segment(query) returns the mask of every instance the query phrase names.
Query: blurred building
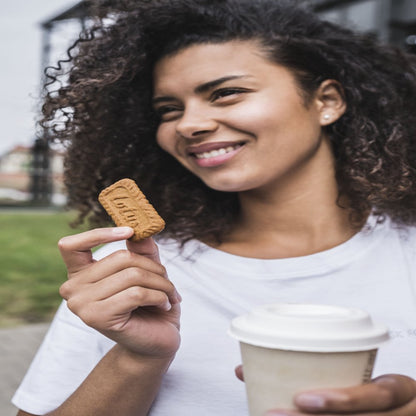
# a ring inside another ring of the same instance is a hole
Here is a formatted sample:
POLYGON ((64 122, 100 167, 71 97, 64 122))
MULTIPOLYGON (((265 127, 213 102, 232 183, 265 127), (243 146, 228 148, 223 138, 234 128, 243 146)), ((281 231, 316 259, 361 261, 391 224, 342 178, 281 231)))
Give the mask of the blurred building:
POLYGON ((313 6, 316 12, 321 16, 326 19, 354 29, 375 34, 378 38, 404 48, 412 52, 416 52, 416 0, 310 0, 305 2, 313 6))
POLYGON ((0 156, 0 188, 9 189, 13 189, 23 193, 28 192, 30 184, 30 174, 29 176, 31 148, 30 147, 24 146, 15 146, 13 149, 0 156))
POLYGON ((46 175, 47 183, 45 187, 46 193, 41 189, 38 192, 35 188, 34 178, 41 176, 39 173, 40 164, 35 162, 36 154, 34 150, 34 146, 15 146, 14 148, 0 156, 0 203, 9 203, 15 201, 28 201, 43 203, 51 203, 60 205, 65 202, 63 179, 63 161, 64 155, 63 151, 55 149, 48 151, 46 175))
MULTIPOLYGON (((305 4, 310 6, 323 18, 357 30, 373 33, 381 39, 403 47, 412 49, 416 48, 416 0, 299 0, 305 4)), ((78 19, 83 27, 89 15, 90 0, 83 0, 66 10, 47 20, 42 23, 45 36, 44 49, 46 59, 50 40, 54 27, 66 20, 78 19)))

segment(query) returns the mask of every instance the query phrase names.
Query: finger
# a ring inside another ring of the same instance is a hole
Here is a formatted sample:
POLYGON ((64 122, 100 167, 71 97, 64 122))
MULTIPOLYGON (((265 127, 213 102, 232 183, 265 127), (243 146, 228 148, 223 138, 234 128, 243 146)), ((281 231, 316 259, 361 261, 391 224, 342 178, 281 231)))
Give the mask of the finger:
POLYGON ((123 270, 93 284, 85 285, 82 291, 79 290, 79 286, 75 279, 71 279, 63 284, 60 291, 63 298, 68 299, 76 296, 76 302, 83 304, 103 300, 111 297, 118 293, 135 286, 164 292, 168 298, 170 303, 179 303, 179 299, 174 285, 168 280, 162 276, 136 268, 132 267, 123 270))
POLYGON ((128 268, 137 268, 146 272, 150 272, 165 277, 166 273, 164 266, 146 257, 133 253, 128 250, 119 250, 112 253, 91 265, 87 271, 83 269, 76 273, 72 273, 72 278, 77 277, 84 278, 88 283, 93 283, 108 277, 113 274, 118 273, 128 268))
POLYGON ((99 301, 87 303, 80 302, 76 297, 69 299, 67 303, 69 309, 83 320, 88 326, 102 330, 119 330, 128 321, 128 317, 136 308, 153 306, 165 311, 171 310, 171 306, 166 295, 162 292, 138 287, 132 287, 120 292, 109 298, 99 301))
POLYGON ((123 291, 116 294, 110 298, 105 299, 99 302, 108 314, 116 319, 118 316, 133 312, 135 310, 142 307, 149 307, 151 306, 156 307, 164 311, 169 311, 172 307, 167 296, 164 292, 144 288, 135 286, 137 287, 131 287, 123 291))
POLYGON ((335 412, 327 413, 325 410, 323 414, 321 411, 310 411, 306 413, 297 410, 277 409, 268 411, 265 416, 309 416, 313 415, 318 416, 338 416, 347 414, 357 416, 412 416, 416 415, 416 398, 399 408, 396 407, 386 411, 382 410, 378 412, 358 412, 360 413, 355 412, 351 413, 340 412, 334 413, 335 412))
MULTIPOLYGON (((277 409, 278 410, 271 410, 266 412, 265 416, 310 416, 310 414, 300 413, 299 411, 293 410, 289 410, 285 409, 281 410, 277 409)), ((334 415, 330 415, 326 414, 323 416, 336 416, 334 415)), ((319 416, 321 415, 317 415, 315 416, 319 416)))
POLYGON ((238 365, 235 369, 235 374, 239 380, 244 381, 243 369, 242 365, 238 365))
POLYGON ((403 376, 392 375, 390 376, 384 376, 368 384, 348 388, 338 389, 315 390, 298 394, 295 398, 295 403, 301 410, 314 413, 321 412, 348 413, 369 412, 384 411, 394 408, 398 408, 402 407, 412 400, 416 395, 415 381, 407 377, 403 376))
POLYGON ((392 375, 384 375, 377 378, 372 381, 372 384, 388 390, 392 407, 411 401, 412 399, 416 399, 416 381, 409 377, 398 375, 390 374, 392 375))
POLYGON ((135 242, 128 240, 127 243, 127 248, 131 251, 146 257, 158 263, 160 263, 159 253, 157 245, 153 239, 150 237, 145 239, 135 242))
POLYGON ((347 414, 357 416, 412 416, 416 415, 416 398, 399 408, 395 407, 387 410, 365 412, 350 412, 346 413, 341 411, 342 412, 333 412, 329 413, 325 410, 319 411, 309 411, 306 413, 300 411, 294 410, 280 409, 276 409, 268 411, 265 416, 309 416, 313 415, 318 416, 338 416, 347 414))
POLYGON ((121 272, 113 275, 104 281, 99 282, 98 287, 94 289, 96 291, 96 295, 101 297, 101 299, 105 299, 118 292, 121 292, 131 287, 135 286, 158 291, 164 292, 171 303, 179 303, 180 300, 174 285, 167 279, 159 274, 157 274, 133 267, 124 270, 121 272))
POLYGON ((133 229, 129 227, 113 227, 109 228, 104 228, 96 229, 73 235, 61 238, 58 243, 58 246, 69 273, 76 272, 82 269, 93 262, 91 249, 101 244, 122 240, 130 237, 133 233, 133 229))

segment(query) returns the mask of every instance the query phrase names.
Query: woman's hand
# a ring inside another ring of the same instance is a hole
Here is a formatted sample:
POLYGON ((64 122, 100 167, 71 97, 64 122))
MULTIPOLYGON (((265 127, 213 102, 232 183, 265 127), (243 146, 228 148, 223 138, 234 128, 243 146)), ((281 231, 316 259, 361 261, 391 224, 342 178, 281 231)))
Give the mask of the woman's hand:
POLYGON ((88 325, 102 333, 133 353, 148 357, 161 358, 172 357, 178 349, 180 340, 179 331, 180 297, 173 285, 167 278, 166 272, 159 259, 157 247, 151 238, 135 243, 127 241, 127 250, 120 250, 98 261, 93 260, 91 249, 101 244, 127 239, 134 233, 130 226, 98 229, 62 238, 58 244, 60 250, 68 271, 68 280, 61 286, 60 293, 67 302, 69 309, 77 315, 88 325))
MULTIPOLYGON (((399 375, 385 375, 374 379, 371 383, 347 388, 314 390, 300 393, 295 397, 294 402, 298 410, 271 409, 265 416, 306 416, 310 415, 321 416, 337 415, 374 416, 416 416, 416 381, 408 377, 399 375)), ((237 377, 243 379, 242 369, 240 365, 236 370, 237 377)))

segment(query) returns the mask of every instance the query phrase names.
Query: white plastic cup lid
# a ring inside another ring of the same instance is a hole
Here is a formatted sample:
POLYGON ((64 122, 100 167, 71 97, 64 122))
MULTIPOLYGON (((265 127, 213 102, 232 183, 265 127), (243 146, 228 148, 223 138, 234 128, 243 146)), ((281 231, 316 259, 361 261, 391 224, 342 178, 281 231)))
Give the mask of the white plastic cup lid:
POLYGON ((297 351, 320 352, 338 352, 361 351, 376 349, 384 342, 389 339, 387 327, 374 323, 368 313, 361 310, 328 305, 283 303, 260 306, 254 309, 248 314, 233 319, 228 333, 241 342, 261 347, 297 351))

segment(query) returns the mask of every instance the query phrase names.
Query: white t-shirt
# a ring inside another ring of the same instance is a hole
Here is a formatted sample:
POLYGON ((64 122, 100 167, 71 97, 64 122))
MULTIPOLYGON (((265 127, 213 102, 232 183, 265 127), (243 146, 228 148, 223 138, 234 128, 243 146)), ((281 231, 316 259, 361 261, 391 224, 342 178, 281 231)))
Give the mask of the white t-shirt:
MULTIPOLYGON (((173 241, 159 242, 160 255, 169 275, 183 298, 181 324, 182 343, 176 357, 164 378, 160 391, 150 413, 153 416, 166 416, 196 414, 200 416, 213 416, 248 415, 243 383, 234 376, 234 367, 240 363, 239 344, 227 334, 230 322, 235 316, 245 313, 254 306, 276 302, 296 302, 319 303, 361 308, 369 312, 373 319, 390 327, 391 340, 380 348, 373 376, 388 373, 400 373, 416 378, 416 278, 416 228, 399 229, 388 221, 378 225, 370 218, 370 230, 365 229, 346 242, 329 250, 302 257, 266 260, 241 257, 210 248, 196 241, 188 243, 181 255, 173 241)), ((56 408, 73 392, 96 364, 114 344, 98 332, 88 327, 68 310, 63 302, 43 343, 13 400, 16 406, 30 413, 43 414, 56 408)), ((100 250, 99 256, 103 257, 113 251, 124 247, 124 243, 109 244, 100 250)))

